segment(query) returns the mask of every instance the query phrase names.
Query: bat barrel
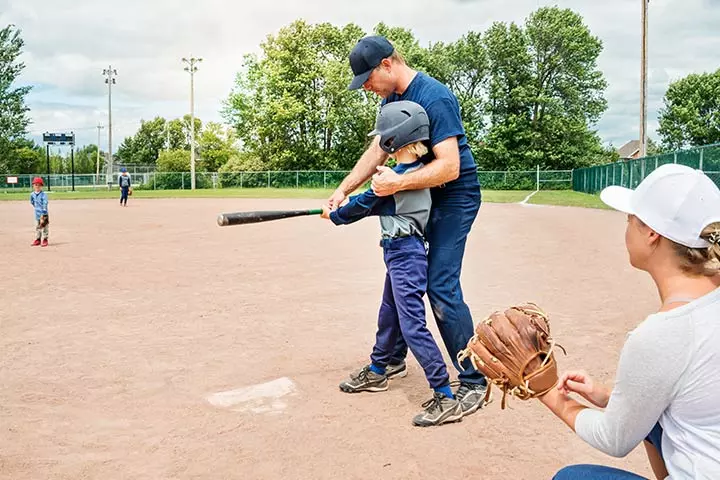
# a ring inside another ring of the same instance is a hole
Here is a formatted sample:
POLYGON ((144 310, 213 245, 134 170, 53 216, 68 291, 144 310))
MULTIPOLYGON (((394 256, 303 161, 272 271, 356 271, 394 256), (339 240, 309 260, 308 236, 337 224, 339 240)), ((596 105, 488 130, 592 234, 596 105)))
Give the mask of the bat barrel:
POLYGON ((256 211, 246 212, 224 213, 218 216, 217 220, 218 226, 239 225, 264 222, 300 216, 321 214, 322 209, 315 209, 313 210, 299 210, 277 211, 256 211))

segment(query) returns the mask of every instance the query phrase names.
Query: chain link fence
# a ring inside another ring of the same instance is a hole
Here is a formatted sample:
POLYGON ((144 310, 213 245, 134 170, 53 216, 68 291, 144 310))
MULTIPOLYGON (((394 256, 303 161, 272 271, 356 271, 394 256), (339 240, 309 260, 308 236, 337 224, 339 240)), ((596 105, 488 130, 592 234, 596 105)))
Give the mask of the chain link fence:
POLYGON ((661 165, 674 163, 688 166, 692 168, 703 170, 716 184, 720 186, 720 143, 707 146, 673 152, 665 154, 592 167, 577 169, 573 171, 572 190, 592 194, 597 193, 607 186, 617 185, 635 189, 644 178, 661 165))
MULTIPOLYGON (((196 189, 244 188, 274 188, 335 189, 350 171, 266 171, 262 172, 238 172, 230 173, 196 172, 196 189)), ((513 190, 572 189, 572 171, 548 171, 536 169, 532 171, 478 171, 478 177, 483 190, 513 190)), ((75 175, 63 174, 36 174, 32 175, 7 175, 1 178, 0 190, 8 192, 32 191, 32 179, 36 176, 42 177, 45 183, 45 190, 55 190, 64 191, 74 189, 79 190, 97 190, 118 189, 118 177, 116 173, 111 184, 106 183, 106 175, 82 174, 75 175)), ((134 190, 178 190, 191 188, 191 177, 189 172, 146 172, 130 174, 134 190)))

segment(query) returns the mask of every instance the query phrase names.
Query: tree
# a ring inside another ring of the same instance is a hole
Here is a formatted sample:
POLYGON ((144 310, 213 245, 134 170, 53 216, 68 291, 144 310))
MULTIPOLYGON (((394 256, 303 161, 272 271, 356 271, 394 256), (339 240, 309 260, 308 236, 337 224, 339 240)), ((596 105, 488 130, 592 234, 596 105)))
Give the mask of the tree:
POLYGON ((117 151, 117 157, 121 163, 128 164, 156 164, 159 152, 166 146, 166 122, 164 118, 160 117, 156 117, 152 120, 148 121, 141 120, 140 128, 134 136, 126 137, 120 146, 117 151))
POLYGON ((185 150, 171 150, 169 151, 161 151, 157 163, 157 172, 190 172, 190 152, 185 150))
POLYGON ((458 98, 467 139, 472 149, 478 151, 485 128, 485 113, 486 91, 489 63, 487 52, 482 40, 482 34, 475 32, 468 32, 457 41, 447 46, 437 44, 430 48, 432 63, 436 65, 446 62, 448 71, 446 83, 458 98))
MULTIPOLYGON (((604 93, 606 83, 596 64, 603 44, 590 33, 579 15, 570 9, 540 8, 523 25, 496 23, 486 33, 468 32, 454 42, 421 45, 411 30, 379 23, 372 33, 384 35, 397 47, 411 68, 425 72, 448 86, 458 98, 467 138, 482 169, 528 169, 540 165, 545 168, 566 169, 592 164, 605 153, 593 127, 606 108, 604 93)), ((223 111, 226 121, 233 125, 248 161, 234 160, 233 165, 263 165, 269 169, 350 169, 368 145, 367 133, 373 126, 380 100, 374 95, 347 91, 352 74, 348 64, 349 51, 365 33, 353 23, 341 28, 326 24, 311 25, 297 20, 262 42, 262 54, 247 56, 223 111)))
POLYGON ((30 121, 27 115, 28 108, 25 104, 25 97, 32 88, 28 86, 22 87, 12 87, 25 66, 23 62, 18 61, 24 42, 20 35, 20 30, 14 29, 11 25, 0 30, 0 139, 11 141, 23 137, 30 121))
MULTIPOLYGON (((165 150, 190 150, 190 133, 188 129, 190 124, 190 115, 186 115, 187 121, 184 119, 175 119, 171 120, 166 123, 166 129, 165 133, 166 139, 165 150), (167 142, 169 137, 169 145, 167 142)), ((199 125, 201 125, 201 121, 196 118, 196 129, 199 129, 199 125)))
POLYGON ((26 65, 18 60, 21 54, 24 43, 20 35, 21 31, 10 25, 0 30, 0 173, 14 173, 20 171, 33 162, 31 152, 24 149, 29 148, 21 140, 26 133, 30 120, 27 115, 29 109, 25 103, 25 97, 32 88, 28 86, 17 87, 13 86, 26 65), (17 147, 22 152, 14 152, 17 147))
POLYGON ((0 150, 0 174, 30 174, 45 170, 45 158, 44 149, 31 140, 20 138, 11 142, 7 142, 6 147, 0 150))
MULTIPOLYGON (((95 174, 97 170, 97 159, 98 145, 90 144, 75 150, 75 172, 78 174, 95 174)), ((100 151, 99 166, 100 172, 104 172, 104 167, 106 154, 100 151)))
POLYGON ((668 151, 662 145, 658 145, 653 139, 648 137, 647 142, 646 156, 654 156, 662 154, 668 151))
POLYGON ((691 74, 684 78, 670 84, 664 98, 664 107, 660 112, 658 133, 664 146, 671 151, 687 147, 700 146, 720 142, 720 68, 713 73, 691 74))
POLYGON ((607 107, 603 95, 607 85, 602 74, 597 68, 597 59, 602 49, 602 42, 592 35, 580 16, 571 10, 554 7, 544 7, 534 12, 527 20, 524 27, 496 23, 489 29, 484 38, 489 60, 488 116, 492 124, 481 154, 481 165, 487 168, 533 168, 536 164, 546 168, 567 169, 592 164, 597 156, 602 154, 602 147, 596 132, 590 129, 607 107))
POLYGON ((302 21, 296 21, 262 43, 262 56, 245 56, 244 68, 237 76, 236 87, 227 99, 224 114, 226 120, 236 128, 238 139, 242 142, 244 149, 273 169, 349 168, 357 161, 368 141, 366 134, 372 129, 378 100, 346 90, 352 76, 347 60, 351 49, 364 34, 360 28, 351 24, 341 28, 328 24, 310 25, 302 21))
MULTIPOLYGON (((149 121, 142 120, 140 127, 134 135, 125 138, 115 154, 119 162, 127 164, 156 164, 161 150, 190 150, 191 130, 190 132, 191 117, 188 113, 183 118, 167 121, 161 117, 157 117, 149 121)), ((202 122, 199 118, 195 118, 196 149, 198 146, 198 139, 202 131, 202 122)))
POLYGON ((488 75, 486 113, 490 126, 482 147, 478 153, 478 162, 482 168, 493 170, 518 169, 527 168, 529 162, 524 157, 532 138, 529 115, 531 99, 529 88, 532 83, 532 75, 530 70, 531 60, 527 39, 520 27, 513 23, 508 25, 497 21, 484 33, 483 40, 488 59, 488 75))
POLYGON ((200 158, 198 163, 199 171, 212 172, 217 172, 220 167, 229 161, 230 158, 238 152, 234 146, 236 138, 235 133, 231 130, 224 129, 222 125, 214 122, 208 122, 197 138, 198 144, 198 151, 200 158))
POLYGON ((252 153, 246 152, 242 152, 233 155, 227 162, 220 167, 218 171, 221 173, 244 172, 249 171, 264 171, 268 170, 267 165, 263 163, 260 159, 252 155, 252 153))

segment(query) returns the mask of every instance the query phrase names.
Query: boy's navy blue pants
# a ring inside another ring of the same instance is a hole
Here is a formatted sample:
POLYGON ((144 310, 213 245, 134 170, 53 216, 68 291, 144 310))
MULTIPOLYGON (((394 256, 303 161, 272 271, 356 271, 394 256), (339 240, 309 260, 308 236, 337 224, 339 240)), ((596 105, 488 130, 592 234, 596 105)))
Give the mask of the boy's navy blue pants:
POLYGON ((129 187, 121 187, 121 194, 120 203, 127 203, 129 190, 129 187))
POLYGON ((426 324, 425 306, 423 298, 427 288, 427 259, 424 241, 416 236, 381 241, 387 270, 383 296, 379 314, 376 341, 371 357, 372 364, 383 368, 388 365, 396 343, 401 333, 407 345, 422 367, 431 388, 443 387, 449 384, 449 376, 441 353, 426 324))

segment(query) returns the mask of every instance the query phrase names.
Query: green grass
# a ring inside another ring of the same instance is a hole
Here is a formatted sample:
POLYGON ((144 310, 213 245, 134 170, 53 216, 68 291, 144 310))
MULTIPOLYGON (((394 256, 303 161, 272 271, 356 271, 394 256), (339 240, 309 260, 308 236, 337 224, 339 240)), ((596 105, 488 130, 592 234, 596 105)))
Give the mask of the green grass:
POLYGON ((567 190, 559 190, 555 191, 540 191, 527 202, 533 204, 568 206, 591 208, 610 209, 600 199, 598 195, 593 195, 567 190))
MULTIPOLYGON (((135 190, 131 199, 140 198, 275 198, 298 199, 315 199, 322 200, 327 199, 334 191, 330 189, 305 189, 255 188, 229 189, 167 190, 135 190)), ((535 194, 528 203, 537 204, 572 206, 595 208, 606 208, 598 196, 569 191, 542 191, 535 194)), ((100 189, 96 190, 58 191, 53 189, 49 194, 50 200, 101 199, 119 199, 119 194, 118 190, 109 191, 100 189)), ((490 190, 482 192, 483 202, 494 203, 516 203, 521 201, 532 192, 526 191, 497 191, 490 190)), ((30 191, 15 193, 6 191, 0 193, 0 200, 28 200, 30 191)))
POLYGON ((521 201, 528 196, 532 192, 526 191, 508 191, 482 190, 482 201, 490 203, 516 203, 521 201))
MULTIPOLYGON (((324 199, 329 197, 334 191, 329 189, 289 189, 267 188, 247 188, 243 189, 199 189, 194 191, 190 190, 134 190, 131 199, 138 198, 287 198, 324 199)), ((57 191, 53 190, 49 193, 50 200, 106 199, 116 199, 120 196, 119 191, 95 190, 57 191)), ((25 200, 29 197, 30 191, 22 193, 0 193, 0 200, 25 200)))

